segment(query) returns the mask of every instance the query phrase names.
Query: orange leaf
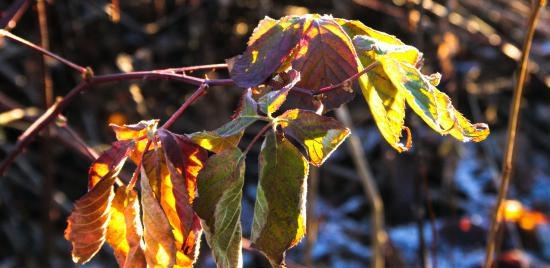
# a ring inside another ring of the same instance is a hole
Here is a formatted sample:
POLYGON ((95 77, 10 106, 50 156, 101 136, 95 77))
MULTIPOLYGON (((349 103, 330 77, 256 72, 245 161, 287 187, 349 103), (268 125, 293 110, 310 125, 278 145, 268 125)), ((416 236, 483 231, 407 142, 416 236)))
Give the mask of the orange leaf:
POLYGON ((68 220, 68 225, 65 231, 65 238, 71 242, 73 248, 72 253, 73 261, 80 264, 87 262, 95 255, 104 243, 107 226, 110 216, 110 207, 114 196, 113 189, 113 185, 116 177, 120 171, 129 151, 128 149, 126 156, 118 159, 118 161, 112 164, 110 171, 87 193, 76 202, 73 210, 68 220))
POLYGON ((150 120, 146 121, 141 121, 136 124, 119 126, 114 124, 110 124, 114 131, 116 135, 117 140, 133 140, 136 142, 136 146, 131 155, 130 156, 134 163, 138 164, 148 142, 149 138, 151 138, 155 132, 158 124, 158 120, 150 120))
POLYGON ((133 190, 129 190, 125 185, 117 189, 111 208, 111 217, 108 226, 106 236, 106 240, 114 250, 114 253, 120 267, 146 267, 141 241, 142 233, 142 227, 140 217, 140 206, 137 197, 137 193, 133 190))
POLYGON ((134 149, 135 143, 131 140, 126 140, 122 141, 117 141, 112 143, 110 148, 101 154, 92 164, 89 169, 88 190, 91 190, 101 179, 101 178, 107 174, 117 165, 130 154, 130 150, 134 149))

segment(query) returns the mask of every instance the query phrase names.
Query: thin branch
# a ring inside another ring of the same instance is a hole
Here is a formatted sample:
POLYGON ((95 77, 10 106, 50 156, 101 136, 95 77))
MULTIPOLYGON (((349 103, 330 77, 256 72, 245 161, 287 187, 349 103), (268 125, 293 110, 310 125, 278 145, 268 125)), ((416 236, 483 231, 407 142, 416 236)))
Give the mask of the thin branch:
POLYGON ((191 104, 192 104, 205 94, 208 88, 208 83, 204 83, 199 86, 199 87, 181 106, 161 127, 167 129, 171 127, 175 122, 191 104))
POLYGON ((249 152, 254 144, 270 129, 273 125, 271 122, 267 124, 256 134, 256 135, 253 139, 248 145, 244 152, 242 153, 245 155, 249 152))
POLYGON ((487 240, 484 268, 490 268, 493 263, 497 234, 500 223, 500 213, 502 204, 507 195, 509 185, 513 166, 513 158, 515 147, 516 135, 518 128, 519 115, 522 95, 528 67, 529 55, 534 34, 538 18, 542 9, 546 4, 546 0, 538 0, 535 5, 530 16, 529 23, 529 29, 524 41, 521 61, 518 78, 513 97, 507 133, 507 142, 503 160, 502 173, 502 178, 498 194, 497 201, 494 207, 491 224, 487 240))
POLYGON ((235 84, 231 79, 219 79, 209 80, 185 75, 181 75, 159 71, 144 71, 142 72, 134 72, 95 76, 81 82, 74 88, 62 99, 53 105, 26 130, 19 137, 17 142, 12 150, 0 164, 0 175, 4 174, 17 156, 24 150, 35 136, 49 124, 78 96, 82 93, 94 87, 91 86, 119 81, 134 80, 162 80, 162 79, 179 81, 199 86, 203 84, 210 86, 226 86, 235 84))
POLYGON ((7 31, 3 29, 0 29, 0 36, 3 36, 33 49, 43 54, 53 58, 75 70, 83 75, 87 73, 88 71, 86 68, 72 62, 60 56, 41 47, 34 44, 7 31))
POLYGON ((20 0, 12 3, 12 5, 4 12, 4 16, 0 19, 0 29, 5 29, 10 30, 14 28, 19 20, 28 8, 30 4, 30 0, 20 0))

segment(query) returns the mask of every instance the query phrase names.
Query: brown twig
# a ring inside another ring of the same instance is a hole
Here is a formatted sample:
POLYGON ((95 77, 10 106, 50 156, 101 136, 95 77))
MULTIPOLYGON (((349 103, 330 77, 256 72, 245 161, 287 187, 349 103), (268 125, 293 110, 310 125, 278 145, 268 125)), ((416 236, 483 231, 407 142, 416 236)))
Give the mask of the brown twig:
POLYGON ((490 268, 493 263, 497 234, 500 224, 500 208, 507 194, 513 166, 513 159, 515 147, 516 135, 518 128, 519 115, 521 100, 528 68, 529 55, 534 34, 538 18, 542 9, 546 4, 546 0, 537 0, 529 19, 529 28, 523 45, 521 61, 517 83, 514 92, 507 132, 507 140, 502 168, 502 177, 496 204, 493 209, 492 219, 487 240, 484 268, 490 268))
POLYGON ((273 124, 271 122, 267 124, 256 134, 256 135, 248 145, 243 153, 243 155, 245 155, 250 151, 252 147, 271 127, 272 129, 273 124))

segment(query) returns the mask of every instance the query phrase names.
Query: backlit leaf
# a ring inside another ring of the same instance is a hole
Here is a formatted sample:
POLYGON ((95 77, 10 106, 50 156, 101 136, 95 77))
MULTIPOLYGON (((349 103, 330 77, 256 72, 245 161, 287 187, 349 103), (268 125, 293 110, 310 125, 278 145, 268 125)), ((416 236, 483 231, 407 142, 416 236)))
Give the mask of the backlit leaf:
POLYGON ((196 219, 195 213, 191 205, 195 196, 197 175, 202 168, 207 156, 206 151, 194 143, 185 136, 174 134, 164 129, 159 129, 157 133, 161 141, 168 173, 169 176, 161 177, 160 201, 163 208, 173 229, 176 246, 178 250, 176 264, 183 267, 192 266, 197 256, 198 243, 201 233, 200 221, 196 219))
POLYGON ((287 73, 283 73, 275 78, 280 77, 281 81, 284 85, 279 89, 268 93, 261 97, 258 102, 260 110, 269 116, 280 108, 285 101, 289 92, 296 84, 300 79, 300 73, 294 70, 291 70, 287 73))
POLYGON ((73 262, 81 264, 86 263, 94 256, 104 243, 108 223, 110 216, 110 211, 111 203, 114 197, 113 186, 116 177, 121 169, 126 157, 122 157, 118 162, 111 162, 112 166, 108 173, 104 175, 94 187, 87 193, 75 202, 73 210, 68 219, 68 225, 65 231, 65 238, 71 242, 73 248, 72 253, 73 262))
POLYGON ((124 140, 134 140, 136 144, 135 150, 131 153, 131 159, 137 164, 142 156, 149 139, 155 132, 158 124, 158 120, 154 120, 142 121, 136 124, 119 126, 114 124, 110 124, 114 131, 116 135, 117 140, 121 141, 124 140))
POLYGON ((355 36, 354 43, 362 61, 366 63, 377 61, 381 64, 367 75, 360 78, 360 84, 366 99, 370 106, 380 131, 390 144, 400 151, 406 149, 398 140, 401 135, 402 117, 402 100, 405 99, 408 104, 428 125, 441 134, 449 134, 462 141, 480 141, 485 139, 489 133, 489 127, 484 124, 472 124, 452 106, 450 99, 435 87, 438 83, 439 76, 425 76, 414 65, 420 54, 408 46, 391 43, 387 43, 369 36, 355 36), (387 114, 382 113, 378 108, 382 100, 387 114))
POLYGON ((101 154, 92 164, 89 169, 88 190, 90 190, 98 183, 101 178, 107 174, 118 165, 127 158, 131 150, 135 148, 135 143, 131 140, 126 140, 122 141, 116 141, 112 143, 110 148, 101 154))
POLYGON ((275 133, 270 133, 266 137, 261 149, 259 160, 259 167, 260 177, 257 192, 251 238, 252 244, 266 255, 274 267, 279 267, 284 264, 284 257, 287 250, 299 243, 305 233, 306 228, 305 224, 306 220, 305 206, 307 177, 309 165, 306 160, 296 148, 289 141, 282 137, 276 137, 275 133))
POLYGON ((233 148, 212 156, 208 160, 203 170, 199 173, 198 180, 198 196, 195 200, 194 206, 195 210, 201 219, 208 243, 213 253, 213 255, 218 267, 242 267, 241 238, 242 234, 240 221, 242 190, 244 182, 245 161, 244 156, 238 148, 233 148))
POLYGON ((203 148, 207 150, 211 151, 215 153, 219 153, 225 150, 238 146, 239 143, 244 133, 243 131, 239 132, 234 135, 226 137, 223 137, 213 131, 202 131, 200 132, 196 132, 189 135, 190 139, 203 148))
POLYGON ((252 97, 252 93, 250 88, 243 94, 240 105, 232 120, 222 126, 214 131, 218 136, 224 137, 229 137, 237 135, 243 131, 249 126, 258 120, 259 116, 257 113, 257 103, 252 97))
MULTIPOLYGON (((148 267, 173 267, 176 262, 176 244, 170 223, 161 205, 158 201, 152 189, 148 175, 145 169, 145 163, 150 161, 146 160, 156 154, 156 150, 145 153, 144 160, 144 166, 141 173, 141 202, 143 209, 143 234, 145 245, 144 253, 148 267)), ((156 174, 161 174, 160 171, 156 174)), ((154 174, 150 172, 149 174, 154 174)))
MULTIPOLYGON (((314 91, 324 87, 338 84, 355 74, 359 71, 356 59, 356 54, 351 40, 343 29, 331 16, 314 14, 300 16, 286 16, 277 21, 269 19, 262 21, 254 33, 245 52, 241 55, 228 60, 230 75, 237 85, 243 87, 254 87, 264 82, 270 77, 291 67, 301 73, 301 80, 296 86, 314 91)), ((334 90, 325 93, 321 101, 327 109, 331 109, 351 100, 355 96, 350 85, 344 85, 334 90)), ((311 96, 306 95, 302 98, 310 104, 313 100, 311 96)))
POLYGON ((117 189, 110 211, 111 215, 108 225, 106 236, 106 240, 113 249, 116 258, 120 267, 146 267, 146 263, 141 242, 142 234, 142 227, 140 217, 140 207, 137 194, 134 190, 129 190, 126 186, 122 186, 117 189))
POLYGON ((293 139, 303 146, 307 153, 310 163, 316 166, 320 166, 330 155, 345 139, 350 134, 350 130, 338 121, 332 118, 319 115, 311 111, 295 109, 287 111, 278 117, 275 121, 282 127, 284 134, 293 139))

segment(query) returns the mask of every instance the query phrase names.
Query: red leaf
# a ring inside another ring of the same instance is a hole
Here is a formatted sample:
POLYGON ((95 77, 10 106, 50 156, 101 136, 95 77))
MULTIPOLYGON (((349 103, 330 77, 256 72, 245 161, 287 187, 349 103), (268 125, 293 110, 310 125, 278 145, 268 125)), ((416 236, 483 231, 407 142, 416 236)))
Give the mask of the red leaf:
POLYGON ((120 161, 125 161, 128 156, 133 148, 134 148, 135 144, 132 140, 126 140, 122 141, 116 141, 112 143, 110 148, 101 154, 92 164, 89 170, 88 190, 90 190, 98 183, 100 179, 112 170, 122 162, 120 161))

